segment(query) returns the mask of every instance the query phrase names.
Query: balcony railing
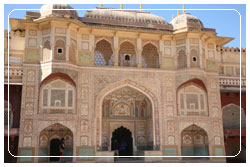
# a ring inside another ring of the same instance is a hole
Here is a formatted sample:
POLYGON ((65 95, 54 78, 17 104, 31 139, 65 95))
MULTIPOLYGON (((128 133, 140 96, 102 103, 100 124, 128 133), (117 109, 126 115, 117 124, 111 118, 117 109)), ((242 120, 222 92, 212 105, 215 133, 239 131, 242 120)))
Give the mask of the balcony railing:
MULTIPOLYGON (((239 88, 240 84, 240 78, 220 78, 219 81, 221 86, 238 86, 239 88)), ((246 86, 246 79, 241 79, 241 86, 246 86)))

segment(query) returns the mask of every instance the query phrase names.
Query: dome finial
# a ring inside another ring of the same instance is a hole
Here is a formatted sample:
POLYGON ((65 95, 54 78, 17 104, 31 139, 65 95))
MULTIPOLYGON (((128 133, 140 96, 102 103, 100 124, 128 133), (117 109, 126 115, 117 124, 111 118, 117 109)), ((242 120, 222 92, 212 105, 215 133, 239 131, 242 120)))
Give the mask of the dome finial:
POLYGON ((185 6, 184 3, 182 9, 183 7, 183 13, 186 13, 185 8, 185 6))
POLYGON ((100 8, 104 7, 103 6, 103 4, 100 4, 100 8))
POLYGON ((179 16, 180 15, 180 11, 178 9, 177 11, 177 16, 179 16))
POLYGON ((140 6, 140 11, 142 11, 143 7, 141 3, 140 6))
POLYGON ((123 4, 120 4, 120 9, 123 9, 123 4))
POLYGON ((174 15, 172 15, 172 21, 174 19, 174 15))

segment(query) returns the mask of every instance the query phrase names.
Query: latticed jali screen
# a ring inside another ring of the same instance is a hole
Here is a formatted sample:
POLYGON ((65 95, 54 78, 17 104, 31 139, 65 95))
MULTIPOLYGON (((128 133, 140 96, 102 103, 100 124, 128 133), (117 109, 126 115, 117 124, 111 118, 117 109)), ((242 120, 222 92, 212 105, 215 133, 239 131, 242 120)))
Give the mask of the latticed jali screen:
POLYGON ((154 45, 150 44, 146 44, 143 48, 142 55, 142 65, 143 67, 152 68, 159 68, 159 55, 157 49, 154 45))

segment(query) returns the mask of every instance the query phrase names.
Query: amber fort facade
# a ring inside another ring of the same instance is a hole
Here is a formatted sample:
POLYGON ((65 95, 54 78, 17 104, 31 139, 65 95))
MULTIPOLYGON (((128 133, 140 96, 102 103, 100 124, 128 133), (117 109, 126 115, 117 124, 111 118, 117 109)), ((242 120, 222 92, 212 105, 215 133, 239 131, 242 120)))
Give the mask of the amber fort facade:
MULTIPOLYGON (((235 38, 218 36, 215 28, 206 28, 198 18, 188 13, 184 10, 175 17, 169 23, 163 18, 141 10, 116 10, 102 7, 86 11, 84 16, 80 17, 76 10, 61 10, 72 9, 69 5, 43 5, 40 12, 26 12, 24 19, 9 18, 11 31, 5 31, 4 45, 5 105, 5 162, 46 162, 57 161, 57 158, 28 156, 44 156, 57 155, 55 148, 61 138, 65 138, 65 155, 74 156, 109 156, 118 155, 114 147, 114 142, 126 142, 127 148, 125 152, 118 152, 120 156, 148 156, 136 158, 143 162, 229 162, 234 161, 245 162, 246 134, 245 125, 246 103, 246 48, 223 47, 235 38), (9 135, 10 152, 15 155, 22 155, 27 157, 16 158, 9 155, 8 150, 8 135, 9 135), (214 157, 198 157, 201 156, 232 156, 238 154, 241 144, 241 152, 236 158, 214 157), (149 157, 152 156, 193 156, 197 158, 177 157, 149 157), (240 130, 240 112, 242 121, 240 130), (11 129, 8 134, 8 125, 11 129)), ((113 162, 120 158, 108 157, 66 157, 65 162, 113 162)))

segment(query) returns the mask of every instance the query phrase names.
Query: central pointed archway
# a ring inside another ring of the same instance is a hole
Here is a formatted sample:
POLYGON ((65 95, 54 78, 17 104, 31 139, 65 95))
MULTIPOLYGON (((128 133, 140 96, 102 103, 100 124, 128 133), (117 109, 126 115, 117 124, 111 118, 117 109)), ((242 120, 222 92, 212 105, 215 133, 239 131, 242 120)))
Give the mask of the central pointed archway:
POLYGON ((145 150, 155 148, 154 146, 160 145, 159 126, 158 106, 156 98, 150 90, 143 86, 130 80, 124 80, 113 84, 105 88, 97 97, 97 122, 96 141, 97 145, 101 146, 106 149, 111 150, 112 145, 111 140, 114 130, 122 126, 128 128, 132 132, 133 144, 133 155, 139 150, 145 150), (136 95, 141 96, 138 100, 134 100, 136 95))

